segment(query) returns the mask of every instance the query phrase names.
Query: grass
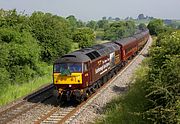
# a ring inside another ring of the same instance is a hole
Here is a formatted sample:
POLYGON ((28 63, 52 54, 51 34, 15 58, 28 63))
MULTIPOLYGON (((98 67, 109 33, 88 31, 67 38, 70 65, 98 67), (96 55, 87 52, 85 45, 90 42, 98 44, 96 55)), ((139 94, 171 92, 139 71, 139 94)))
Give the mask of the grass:
POLYGON ((104 118, 101 118, 96 121, 97 124, 141 124, 139 123, 144 124, 150 123, 148 121, 143 118, 143 116, 142 112, 145 111, 146 107, 148 104, 148 102, 145 96, 144 82, 146 82, 146 76, 148 68, 149 67, 147 67, 143 65, 136 73, 135 76, 136 81, 131 87, 130 85, 130 90, 125 94, 116 98, 106 105, 104 109, 104 118))
POLYGON ((43 85, 47 84, 52 83, 52 66, 48 66, 45 70, 47 73, 43 77, 39 77, 29 82, 26 82, 20 85, 21 84, 17 85, 18 84, 14 85, 9 85, 7 86, 5 91, 4 93, 0 95, 0 106, 4 105, 10 102, 11 102, 16 99, 26 95, 32 92, 37 89, 43 85))

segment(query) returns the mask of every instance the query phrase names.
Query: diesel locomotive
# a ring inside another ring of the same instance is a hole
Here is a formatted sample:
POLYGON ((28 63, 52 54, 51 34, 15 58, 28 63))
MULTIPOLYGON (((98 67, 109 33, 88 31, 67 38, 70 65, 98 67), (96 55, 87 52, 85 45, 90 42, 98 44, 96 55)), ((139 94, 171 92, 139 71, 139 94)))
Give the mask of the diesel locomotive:
POLYGON ((53 82, 55 87, 54 94, 57 98, 59 100, 66 100, 75 99, 79 101, 83 101, 85 99, 94 92, 98 88, 108 81, 111 78, 124 66, 126 65, 127 61, 135 56, 144 46, 149 38, 149 32, 148 30, 144 30, 130 37, 111 42, 109 42, 92 46, 93 47, 81 49, 65 55, 59 58, 54 62, 53 69, 53 82))

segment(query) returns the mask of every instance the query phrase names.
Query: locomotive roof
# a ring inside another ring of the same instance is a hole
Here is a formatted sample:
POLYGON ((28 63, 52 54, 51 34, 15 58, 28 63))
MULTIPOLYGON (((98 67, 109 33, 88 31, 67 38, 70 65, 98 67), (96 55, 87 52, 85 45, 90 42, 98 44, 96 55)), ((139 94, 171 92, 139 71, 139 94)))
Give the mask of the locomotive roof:
POLYGON ((141 33, 137 34, 136 34, 132 37, 138 38, 136 39, 141 39, 144 35, 141 33))
POLYGON ((137 40, 135 39, 137 38, 131 37, 127 37, 129 38, 125 38, 115 41, 115 42, 122 45, 123 46, 124 46, 137 40))
POLYGON ((107 43, 95 45, 89 48, 87 48, 81 49, 65 55, 59 58, 54 62, 56 63, 71 62, 85 62, 90 61, 97 58, 101 56, 103 56, 120 49, 120 48, 121 47, 116 44, 112 42, 109 42, 107 43))
POLYGON ((144 35, 148 34, 150 32, 148 30, 142 31, 132 36, 138 39, 140 39, 144 37, 144 35))
POLYGON ((57 59, 55 62, 56 63, 71 62, 84 62, 92 60, 86 55, 85 54, 83 51, 75 51, 75 52, 68 54, 65 55, 57 59))
POLYGON ((106 42, 108 43, 99 44, 91 47, 94 48, 96 51, 97 49, 97 51, 101 56, 112 53, 113 52, 120 49, 120 46, 116 44, 113 42, 106 42))

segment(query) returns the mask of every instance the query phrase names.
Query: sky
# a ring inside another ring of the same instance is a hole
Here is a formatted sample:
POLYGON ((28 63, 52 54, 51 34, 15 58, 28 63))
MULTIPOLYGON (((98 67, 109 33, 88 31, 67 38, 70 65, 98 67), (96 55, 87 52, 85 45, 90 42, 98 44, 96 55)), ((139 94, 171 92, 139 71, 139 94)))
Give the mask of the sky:
POLYGON ((152 16, 157 18, 168 19, 180 19, 180 0, 0 0, 0 8, 7 10, 12 9, 17 9, 17 11, 25 11, 26 14, 30 14, 35 11, 39 11, 48 12, 57 15, 61 16, 66 17, 70 15, 74 15, 77 18, 84 21, 93 20, 98 20, 102 18, 103 16, 108 17, 120 17, 118 18, 123 19, 129 16, 130 16, 136 19, 138 15, 142 13, 146 16, 152 16))

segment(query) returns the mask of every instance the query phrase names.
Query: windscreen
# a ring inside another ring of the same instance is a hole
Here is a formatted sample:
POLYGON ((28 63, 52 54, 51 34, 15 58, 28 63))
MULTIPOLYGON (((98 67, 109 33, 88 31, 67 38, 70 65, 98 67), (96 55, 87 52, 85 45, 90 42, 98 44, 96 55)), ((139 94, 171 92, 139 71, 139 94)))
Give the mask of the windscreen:
POLYGON ((82 64, 78 63, 62 63, 58 64, 55 64, 54 67, 54 72, 61 73, 68 72, 69 70, 70 73, 81 72, 82 72, 82 64))

